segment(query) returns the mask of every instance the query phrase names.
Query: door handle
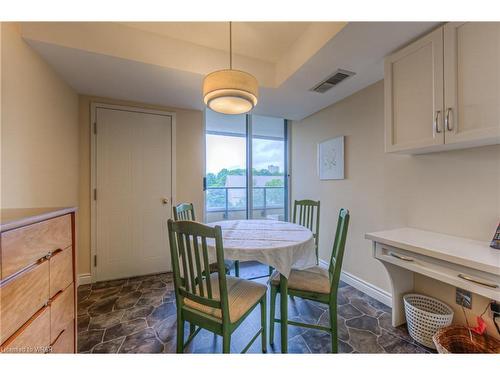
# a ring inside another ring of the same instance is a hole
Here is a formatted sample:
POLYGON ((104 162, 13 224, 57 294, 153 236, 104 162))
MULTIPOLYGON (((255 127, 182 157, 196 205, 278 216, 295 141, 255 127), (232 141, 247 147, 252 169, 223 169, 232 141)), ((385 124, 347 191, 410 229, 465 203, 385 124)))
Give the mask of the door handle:
POLYGON ((167 198, 162 198, 162 203, 163 205, 167 205, 169 203, 169 199, 167 198))
POLYGON ((441 112, 442 111, 438 110, 435 115, 434 124, 435 133, 438 134, 442 132, 439 128, 439 117, 441 112))
POLYGON ((452 108, 450 106, 448 109, 447 107, 445 118, 445 126, 447 131, 451 131, 453 130, 453 126, 451 126, 450 119, 450 113, 452 112, 452 108))

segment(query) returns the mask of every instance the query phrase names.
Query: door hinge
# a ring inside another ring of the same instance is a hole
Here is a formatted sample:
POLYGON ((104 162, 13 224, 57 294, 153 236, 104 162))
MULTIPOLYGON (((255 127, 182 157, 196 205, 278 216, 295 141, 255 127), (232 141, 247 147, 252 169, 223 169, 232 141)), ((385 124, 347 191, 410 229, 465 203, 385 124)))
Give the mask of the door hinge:
POLYGON ((94 134, 97 134, 97 122, 94 122, 93 126, 93 130, 94 134))
POLYGON ((94 255, 94 267, 97 267, 97 255, 94 255))
POLYGON ((97 189, 94 189, 93 192, 93 199, 96 200, 97 200, 97 189))

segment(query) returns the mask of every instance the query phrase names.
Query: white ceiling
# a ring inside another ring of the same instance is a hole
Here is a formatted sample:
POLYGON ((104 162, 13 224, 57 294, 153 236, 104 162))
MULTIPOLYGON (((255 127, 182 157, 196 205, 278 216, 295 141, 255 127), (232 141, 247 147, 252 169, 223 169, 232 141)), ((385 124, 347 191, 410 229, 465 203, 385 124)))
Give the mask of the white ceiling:
MULTIPOLYGON (((226 63, 227 53, 222 53, 217 47, 217 38, 206 38, 203 34, 213 27, 219 27, 225 24, 196 23, 196 27, 187 23, 174 27, 165 27, 163 23, 150 25, 152 29, 145 32, 129 25, 114 29, 118 35, 131 32, 119 47, 112 38, 109 45, 105 44, 105 35, 99 35, 96 27, 86 26, 86 33, 94 33, 90 41, 76 38, 78 30, 69 28, 67 33, 61 33, 61 29, 44 31, 50 25, 44 24, 31 28, 29 23, 23 26, 23 37, 78 93, 182 108, 203 109, 201 90, 202 81, 205 74, 226 63), (189 27, 191 31, 182 42, 167 41, 166 37, 180 40, 182 28, 189 27), (147 44, 156 37, 161 44, 147 44), (191 55, 184 55, 187 49, 191 55), (195 46, 204 44, 202 49, 195 46), (138 48, 131 51, 130 46, 138 48)), ((261 83, 261 98, 253 113, 299 120, 326 107, 383 78, 383 61, 385 56, 439 25, 431 22, 375 22, 363 23, 349 23, 333 36, 309 51, 310 56, 306 60, 295 59, 296 66, 282 82, 273 78, 277 73, 284 57, 291 60, 311 43, 299 45, 298 40, 315 36, 310 25, 300 24, 298 29, 304 28, 301 32, 297 31, 295 23, 250 23, 251 28, 261 35, 262 46, 249 38, 245 43, 256 48, 239 59, 243 67, 256 75, 261 83), (354 71, 355 75, 324 94, 314 93, 310 89, 339 68, 354 71), (295 31, 289 36, 278 36, 271 42, 265 30, 282 30, 276 34, 285 34, 286 27, 295 31), (259 54, 273 46, 276 51, 266 57, 267 62, 263 63, 259 54), (271 60, 281 55, 281 63, 271 64, 271 60), (283 45, 290 44, 287 49, 275 40, 283 40, 283 45)))
MULTIPOLYGON (((250 57, 270 62, 276 62, 292 45, 306 29, 310 26, 311 22, 235 22, 232 26, 233 52, 239 55, 250 57)), ((207 47, 225 51, 229 51, 229 22, 124 22, 123 25, 141 30, 207 47)))

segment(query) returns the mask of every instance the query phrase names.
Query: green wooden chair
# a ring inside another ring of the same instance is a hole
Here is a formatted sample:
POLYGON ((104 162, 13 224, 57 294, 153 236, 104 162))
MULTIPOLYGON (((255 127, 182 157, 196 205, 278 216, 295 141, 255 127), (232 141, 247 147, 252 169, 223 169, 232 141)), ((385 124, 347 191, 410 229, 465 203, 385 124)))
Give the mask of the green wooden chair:
MULTIPOLYGON (((332 352, 337 354, 338 350, 337 315, 337 295, 346 240, 349 222, 349 211, 345 209, 341 209, 339 214, 333 248, 329 266, 326 268, 320 265, 304 270, 292 270, 288 280, 288 295, 319 302, 329 306, 330 318, 330 327, 309 324, 287 320, 288 324, 308 328, 318 329, 323 331, 330 332, 332 340, 332 352)), ((271 277, 270 338, 271 346, 274 341, 274 326, 275 322, 281 323, 281 319, 275 319, 275 306, 277 293, 280 293, 279 285, 280 279, 279 273, 275 272, 271 277)))
POLYGON ((313 234, 314 239, 315 243, 315 248, 317 263, 318 264, 319 260, 319 256, 318 251, 319 247, 319 234, 320 212, 320 201, 315 201, 306 199, 306 200, 294 200, 293 221, 295 223, 301 225, 309 229, 313 234))
MULTIPOLYGON (((319 233, 320 211, 320 201, 316 201, 310 200, 304 199, 306 200, 295 200, 294 203, 292 222, 303 226, 308 228, 312 232, 315 243, 316 262, 319 264, 319 233)), ((269 268, 269 274, 271 275, 274 269, 271 265, 269 268)))
POLYGON ((260 304, 261 314, 261 327, 241 353, 246 352, 260 334, 262 339, 262 351, 266 353, 266 298, 267 286, 258 283, 230 276, 222 272, 211 274, 207 272, 210 266, 208 260, 207 240, 214 241, 219 269, 224 269, 224 256, 221 226, 212 227, 192 221, 174 221, 170 219, 168 223, 168 228, 173 271, 177 311, 177 352, 182 353, 187 346, 202 328, 206 329, 223 337, 223 353, 230 353, 231 335, 251 312, 260 304), (188 339, 184 342, 184 323, 189 321, 190 327, 198 327, 190 332, 188 339))
MULTIPOLYGON (((173 207, 173 212, 174 220, 177 221, 181 220, 188 221, 196 221, 194 207, 192 203, 181 203, 173 207)), ((239 265, 240 267, 239 261, 225 260, 225 269, 227 274, 230 274, 230 270, 234 265, 235 271, 235 276, 239 278, 239 265)), ((211 273, 218 272, 217 265, 216 263, 211 263, 211 273)))

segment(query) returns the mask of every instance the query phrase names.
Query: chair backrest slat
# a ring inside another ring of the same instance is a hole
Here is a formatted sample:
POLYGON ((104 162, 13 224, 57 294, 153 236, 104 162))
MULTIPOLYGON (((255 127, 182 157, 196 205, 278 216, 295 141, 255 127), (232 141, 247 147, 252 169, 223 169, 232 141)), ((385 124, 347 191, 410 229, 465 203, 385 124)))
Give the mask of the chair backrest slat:
MULTIPOLYGON (((202 248, 204 265, 205 271, 208 274, 206 275, 210 274, 210 264, 208 258, 208 252, 207 247, 206 238, 202 237, 202 248)), ((213 298, 212 291, 211 282, 210 277, 207 277, 206 284, 208 298, 211 299, 213 298)))
POLYGON ((307 206, 306 209, 307 215, 305 223, 304 227, 305 225, 308 229, 312 229, 309 227, 310 211, 310 206, 307 206))
POLYGON ((335 236, 329 268, 329 272, 331 285, 331 295, 336 295, 340 278, 341 271, 345 247, 347 236, 350 217, 349 211, 346 209, 340 209, 335 236))
POLYGON ((295 223, 301 225, 307 228, 313 232, 313 236, 315 240, 315 245, 318 246, 319 240, 319 232, 320 210, 320 201, 309 200, 308 199, 304 200, 294 200, 293 221, 295 223))
POLYGON ((189 275, 186 256, 186 252, 183 235, 179 233, 177 233, 177 242, 179 250, 179 255, 181 259, 182 269, 182 278, 184 285, 185 286, 188 291, 190 287, 190 280, 188 276, 189 275))
POLYGON ((195 259, 196 269, 197 278, 198 282, 199 290, 200 295, 203 297, 205 296, 204 287, 204 283, 202 266, 201 261, 200 250, 198 244, 198 237, 194 236, 192 240, 193 242, 193 250, 195 259))
POLYGON ((219 298, 214 298, 214 287, 211 281, 210 266, 208 254, 209 249, 207 239, 213 241, 216 253, 218 270, 224 269, 224 257, 222 241, 222 232, 220 226, 211 227, 203 224, 188 220, 173 221, 169 219, 168 224, 169 236, 177 306, 181 310, 184 305, 184 297, 193 301, 211 307, 221 309, 223 321, 229 322, 228 296, 227 291, 226 276, 225 272, 218 272, 218 278, 219 298), (183 274, 181 274, 180 260, 183 274))
POLYGON ((192 293, 196 294, 196 287, 197 285, 195 277, 194 268, 193 253, 191 247, 191 242, 190 237, 188 234, 184 234, 184 238, 186 247, 187 258, 188 262, 189 275, 192 293))

